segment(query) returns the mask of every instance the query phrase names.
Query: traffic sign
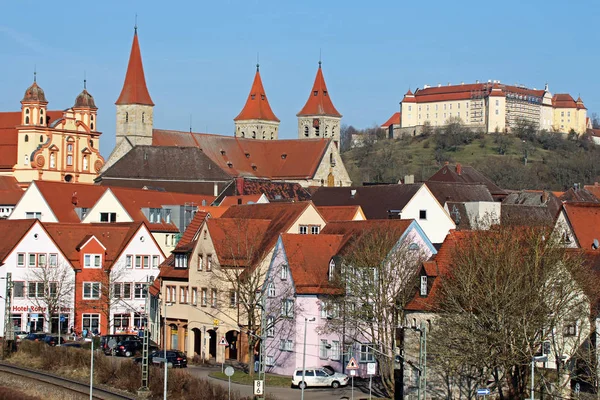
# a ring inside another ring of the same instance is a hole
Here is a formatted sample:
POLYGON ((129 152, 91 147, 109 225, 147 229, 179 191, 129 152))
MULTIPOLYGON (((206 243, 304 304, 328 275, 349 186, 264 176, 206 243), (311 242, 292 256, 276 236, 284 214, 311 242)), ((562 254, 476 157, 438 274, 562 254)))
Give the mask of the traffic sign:
POLYGON ((63 315, 61 315, 59 319, 60 319, 60 322, 66 322, 66 317, 63 315))
POLYGON ((490 395, 491 392, 489 388, 479 388, 476 393, 478 397, 479 396, 485 396, 490 395))
POLYGON ((213 319, 213 325, 214 327, 218 327, 219 325, 219 320, 217 319, 213 319))
POLYGON ((218 344, 223 346, 227 346, 229 345, 224 336, 223 336, 218 344))
POLYGON ((359 368, 358 365, 358 364, 354 357, 351 357, 351 358, 346 367, 346 369, 351 370, 356 370, 359 368))
POLYGON ((254 395, 263 395, 264 393, 264 381, 262 380, 254 380, 254 395))
POLYGON ((225 372, 224 372, 226 376, 231 377, 234 373, 234 368, 230 366, 229 365, 226 369, 225 367, 225 372))
POLYGON ((370 375, 375 375, 376 373, 376 363, 374 362, 369 362, 371 363, 367 363, 367 374, 370 375))
POLYGON ((349 371, 351 376, 355 376, 356 375, 356 371, 357 370, 353 369, 349 371))

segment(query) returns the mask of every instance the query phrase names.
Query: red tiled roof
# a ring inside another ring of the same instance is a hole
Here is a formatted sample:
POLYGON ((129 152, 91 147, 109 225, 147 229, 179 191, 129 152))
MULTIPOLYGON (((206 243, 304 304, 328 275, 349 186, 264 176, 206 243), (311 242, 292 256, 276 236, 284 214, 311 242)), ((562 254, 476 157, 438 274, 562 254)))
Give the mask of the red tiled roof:
POLYGON ((0 220, 0 236, 3 240, 0 240, 0 266, 5 258, 9 255, 12 250, 20 241, 36 222, 38 220, 32 219, 28 219, 24 220, 0 220))
POLYGON ((45 181, 32 181, 38 189, 46 201, 48 205, 60 223, 79 223, 80 219, 74 208, 92 208, 106 190, 106 187, 89 184, 72 183, 45 181))
POLYGON ((307 101, 303 108, 296 116, 315 116, 324 115, 336 117, 342 117, 342 116, 333 105, 332 101, 327 89, 320 62, 319 61, 319 66, 311 92, 307 101))
POLYGON ((206 221, 220 266, 249 267, 263 259, 274 245, 278 236, 281 232, 270 229, 272 221, 264 219, 234 218, 222 218, 215 219, 211 218, 206 221))
POLYGON ((245 120, 263 120, 279 122, 279 120, 273 112, 268 101, 262 82, 259 70, 257 64, 257 68, 255 76, 251 89, 244 107, 237 117, 234 118, 234 121, 245 120))
POLYGON ((140 49, 138 40, 137 29, 133 39, 128 66, 124 83, 121 93, 115 104, 119 105, 130 104, 137 104, 154 106, 146 85, 140 49))
POLYGON ((545 91, 495 83, 476 83, 474 84, 448 85, 448 86, 431 87, 423 89, 418 89, 415 94, 416 102, 422 103, 442 101, 463 100, 471 99, 474 95, 484 97, 490 95, 491 91, 494 86, 500 90, 500 94, 496 91, 493 95, 503 96, 508 93, 512 93, 520 95, 536 97, 543 97, 545 91))
POLYGON ((113 223, 109 224, 103 223, 84 224, 78 223, 45 223, 43 224, 49 234, 65 255, 76 269, 81 268, 80 261, 80 254, 77 248, 82 242, 84 238, 93 236, 106 248, 104 269, 110 269, 137 231, 143 226, 143 222, 133 222, 131 223, 113 223))
POLYGON ((315 235, 281 234, 282 239, 294 284, 297 294, 336 294, 340 293, 340 289, 329 282, 328 277, 329 264, 331 260, 338 252, 343 242, 343 235, 331 235, 323 234, 315 235))
POLYGON ((600 200, 600 184, 597 183, 599 182, 595 182, 594 185, 586 185, 585 184, 584 189, 591 193, 597 198, 600 200))
POLYGON ((199 228, 207 217, 208 213, 207 212, 197 211, 194 217, 186 229, 178 243, 176 249, 178 249, 189 244, 191 242, 192 242, 198 233, 199 228))
POLYGON ((487 177, 473 167, 459 164, 454 165, 445 165, 426 181, 439 182, 473 183, 482 184, 486 186, 493 197, 499 197, 504 196, 508 193, 499 187, 487 177))
POLYGON ((17 182, 15 178, 11 176, 0 176, 0 205, 16 205, 24 193, 23 189, 21 189, 17 182))
POLYGON ((564 203, 563 206, 570 225, 576 238, 580 248, 585 249, 591 249, 594 239, 600 240, 600 204, 596 203, 564 203))
POLYGON ((256 204, 258 200, 262 197, 262 194, 254 194, 250 195, 226 196, 218 206, 225 206, 230 207, 228 206, 247 204, 252 203, 256 204))
POLYGON ((582 97, 578 97, 577 102, 576 100, 577 109, 586 109, 586 107, 585 107, 581 98, 582 97))
POLYGON ((423 263, 424 273, 429 277, 433 278, 433 283, 428 291, 428 295, 423 298, 417 289, 414 297, 405 307, 406 310, 415 311, 434 311, 437 303, 441 284, 441 277, 447 274, 451 269, 451 263, 454 250, 457 244, 464 240, 469 236, 477 233, 473 231, 457 231, 451 230, 435 256, 434 259, 423 263))
POLYGON ((556 108, 576 108, 577 106, 576 102, 575 101, 571 96, 570 94, 555 94, 552 98, 552 106, 556 108))
POLYGON ((391 125, 399 125, 401 121, 401 112, 396 112, 383 124, 380 127, 384 129, 387 128, 391 125))
POLYGON ((327 222, 336 221, 349 221, 353 220, 357 213, 361 213, 361 209, 360 205, 351 205, 347 206, 318 206, 317 208, 323 217, 327 222))
POLYGON ((338 235, 344 235, 344 240, 343 244, 344 248, 343 251, 348 251, 349 248, 344 245, 351 243, 356 243, 360 238, 364 234, 375 229, 384 229, 398 234, 398 240, 414 220, 412 219, 383 219, 381 220, 346 221, 334 221, 330 222, 321 230, 321 234, 338 235))
POLYGON ((233 177, 242 176, 275 179, 304 179, 313 177, 323 157, 331 139, 311 139, 266 141, 217 135, 172 131, 159 130, 155 129, 153 133, 153 146, 165 146, 198 147, 214 162, 224 171, 233 177))

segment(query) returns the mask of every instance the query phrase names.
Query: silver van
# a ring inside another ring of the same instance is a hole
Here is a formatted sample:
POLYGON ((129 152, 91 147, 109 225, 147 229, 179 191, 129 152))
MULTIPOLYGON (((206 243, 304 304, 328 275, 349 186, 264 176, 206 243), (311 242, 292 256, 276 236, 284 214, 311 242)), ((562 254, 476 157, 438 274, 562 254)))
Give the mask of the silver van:
POLYGON ((331 371, 320 367, 316 368, 305 368, 305 381, 302 383, 302 368, 295 369, 292 379, 292 387, 297 387, 301 388, 323 386, 336 388, 347 385, 349 381, 348 375, 331 371))

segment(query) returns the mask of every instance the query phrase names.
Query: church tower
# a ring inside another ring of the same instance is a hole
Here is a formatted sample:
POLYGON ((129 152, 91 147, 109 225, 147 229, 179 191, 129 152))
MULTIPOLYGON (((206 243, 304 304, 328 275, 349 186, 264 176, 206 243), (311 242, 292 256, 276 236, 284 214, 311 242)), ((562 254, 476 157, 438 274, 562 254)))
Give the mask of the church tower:
POLYGON ((298 139, 311 138, 332 138, 337 147, 340 140, 340 123, 342 116, 333 105, 332 101, 327 89, 321 66, 321 61, 319 61, 319 66, 313 86, 312 90, 306 103, 302 109, 297 115, 298 119, 298 139))
POLYGON ((101 172, 105 171, 128 152, 136 145, 152 145, 153 117, 153 110, 154 104, 147 89, 136 27, 134 29, 134 36, 124 83, 119 97, 116 102, 116 141, 115 146, 108 159, 104 165, 101 172))
POLYGON ((147 89, 144 73, 136 26, 127 70, 123 87, 119 97, 116 102, 117 113, 116 117, 117 121, 116 130, 116 147, 118 147, 120 142, 126 139, 130 141, 133 146, 140 145, 152 145, 153 113, 154 104, 147 89))
POLYGON ((273 112, 268 101, 262 82, 259 70, 259 65, 257 64, 255 77, 251 89, 244 107, 237 117, 234 118, 235 126, 235 137, 265 140, 276 140, 278 137, 278 129, 280 121, 273 112))

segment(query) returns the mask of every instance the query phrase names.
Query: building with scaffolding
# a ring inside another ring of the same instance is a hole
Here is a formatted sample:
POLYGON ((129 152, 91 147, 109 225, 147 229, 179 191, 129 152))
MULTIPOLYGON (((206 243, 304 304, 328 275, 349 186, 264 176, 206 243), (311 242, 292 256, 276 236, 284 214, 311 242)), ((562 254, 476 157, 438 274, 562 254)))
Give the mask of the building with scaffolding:
POLYGON ((459 120, 467 126, 487 132, 509 132, 522 123, 533 125, 536 129, 560 132, 569 132, 573 130, 580 135, 586 132, 586 109, 580 97, 576 101, 568 94, 550 94, 547 83, 543 89, 529 88, 522 85, 506 85, 498 81, 490 81, 483 83, 475 83, 432 87, 427 85, 413 93, 410 89, 402 99, 399 124, 389 124, 384 128, 389 130, 389 136, 393 137, 402 134, 419 134, 425 126, 443 126, 453 121, 459 120))

